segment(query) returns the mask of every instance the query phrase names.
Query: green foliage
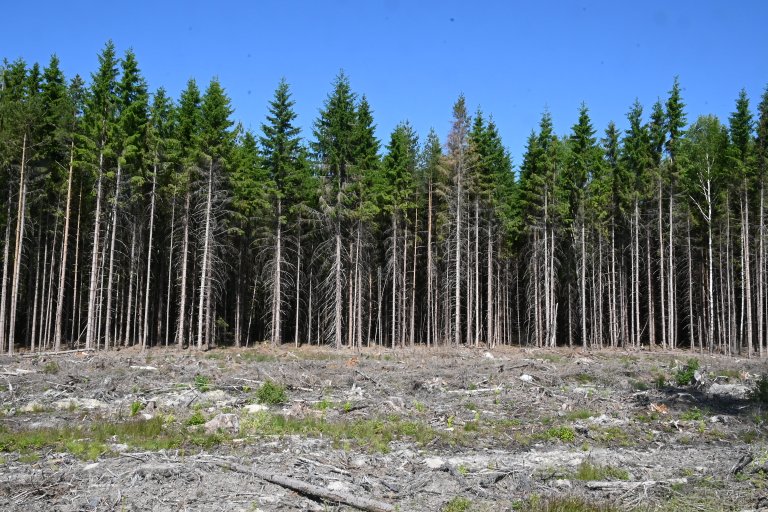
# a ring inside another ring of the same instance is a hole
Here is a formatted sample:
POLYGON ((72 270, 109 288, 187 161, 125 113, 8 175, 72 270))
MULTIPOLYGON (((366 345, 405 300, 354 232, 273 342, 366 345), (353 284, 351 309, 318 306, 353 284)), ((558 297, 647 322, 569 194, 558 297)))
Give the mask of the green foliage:
POLYGON ((138 401, 134 401, 131 405, 131 409, 130 416, 133 417, 137 415, 140 411, 144 409, 144 405, 143 403, 138 401))
POLYGON ((195 426, 204 424, 207 420, 201 411, 197 410, 186 420, 186 424, 190 426, 195 426))
POLYGON ((694 407, 683 412, 680 416, 680 420, 693 421, 698 421, 702 420, 704 415, 700 409, 694 407))
POLYGON ((754 401, 760 404, 764 405, 768 405, 768 374, 763 374, 755 383, 753 388, 750 393, 750 398, 754 401))
POLYGON ((270 380, 266 380, 257 391, 257 399, 260 403, 270 405, 276 405, 284 403, 288 400, 284 386, 275 383, 270 380))
POLYGON ((680 368, 675 371, 675 380, 678 386, 683 386, 688 385, 694 382, 696 372, 699 368, 699 362, 696 358, 692 358, 688 360, 686 365, 680 368))
POLYGON ((59 364, 55 361, 49 361, 44 365, 43 369, 43 373, 48 374, 55 374, 59 373, 60 369, 60 368, 59 364))
POLYGON ((563 426, 559 426, 555 427, 552 427, 545 431, 543 434, 544 439, 556 439, 566 443, 571 443, 575 441, 575 431, 571 427, 563 426))
POLYGON ((442 509, 442 512, 465 512, 469 511, 472 504, 471 500, 465 497, 460 497, 458 496, 453 498, 447 503, 446 503, 442 509))
POLYGON ((211 383, 210 378, 204 375, 196 374, 194 380, 195 388, 201 392, 206 392, 210 390, 211 383))

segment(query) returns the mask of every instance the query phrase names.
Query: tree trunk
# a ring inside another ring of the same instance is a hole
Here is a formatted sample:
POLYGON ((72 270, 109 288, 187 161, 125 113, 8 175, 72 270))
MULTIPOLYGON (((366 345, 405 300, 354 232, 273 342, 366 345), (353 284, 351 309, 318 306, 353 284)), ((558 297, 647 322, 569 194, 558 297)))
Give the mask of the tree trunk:
POLYGON ((144 311, 143 318, 143 325, 141 342, 142 346, 142 350, 146 350, 149 325, 149 308, 151 273, 151 267, 152 259, 154 218, 157 168, 157 164, 155 164, 153 169, 152 186, 150 205, 149 233, 147 255, 147 264, 145 278, 144 311))
POLYGON ((212 199, 213 177, 213 160, 211 159, 209 163, 208 184, 205 212, 203 248, 200 277, 198 313, 197 340, 197 349, 202 351, 204 342, 203 331, 205 316, 205 304, 208 276, 209 252, 211 232, 212 199))
POLYGON ((22 248, 24 237, 24 232, 26 212, 26 178, 25 174, 27 142, 27 133, 23 135, 22 154, 20 169, 18 201, 14 259, 14 263, 12 275, 11 296, 9 319, 8 348, 8 354, 13 356, 15 341, 16 308, 17 310, 20 276, 22 248))
POLYGON ((7 219, 4 239, 3 260, 3 266, 2 275, 0 283, 0 353, 5 352, 6 330, 6 318, 7 284, 8 276, 10 235, 11 213, 11 201, 9 196, 7 206, 7 219))
MULTIPOLYGON (((89 283, 86 334, 86 349, 92 349, 94 340, 96 336, 97 322, 96 300, 99 291, 97 287, 98 281, 99 260, 101 200, 102 196, 103 164, 104 156, 102 149, 99 156, 99 164, 97 182, 95 214, 94 215, 94 230, 89 283)), ((106 142, 102 141, 102 148, 106 142)))
POLYGON ((117 227, 117 218, 121 176, 121 164, 118 158, 116 178, 115 193, 113 201, 111 216, 112 216, 112 225, 110 237, 110 248, 108 270, 107 286, 106 290, 107 298, 105 325, 104 334, 105 332, 104 349, 110 349, 111 335, 110 331, 112 315, 112 301, 113 297, 112 288, 114 272, 114 257, 117 227))
POLYGON ((178 348, 182 348, 184 342, 185 330, 186 309, 187 279, 189 241, 189 223, 190 209, 191 191, 187 188, 185 200, 185 209, 182 222, 183 236, 183 242, 181 254, 181 274, 179 308, 178 325, 176 335, 176 343, 178 348))
POLYGON ((64 231, 62 237, 62 243, 59 274, 56 307, 56 311, 54 325, 54 350, 57 351, 61 350, 64 297, 68 248, 72 188, 74 153, 74 140, 70 145, 70 158, 67 183, 67 194, 64 219, 64 231))

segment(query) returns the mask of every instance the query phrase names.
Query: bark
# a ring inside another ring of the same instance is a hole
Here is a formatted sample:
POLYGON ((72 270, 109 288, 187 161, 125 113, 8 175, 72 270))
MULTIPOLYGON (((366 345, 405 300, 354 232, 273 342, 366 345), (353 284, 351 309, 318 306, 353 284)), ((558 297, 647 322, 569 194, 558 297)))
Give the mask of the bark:
POLYGON ((115 194, 113 200, 111 216, 112 216, 112 225, 110 237, 110 242, 108 272, 106 293, 107 297, 106 308, 104 349, 109 349, 111 344, 112 301, 113 297, 112 288, 114 276, 114 260, 117 226, 118 207, 121 179, 121 164, 118 159, 115 189, 115 194))
POLYGON ((64 218, 64 230, 62 236, 62 243, 59 274, 56 307, 56 311, 54 325, 54 350, 57 351, 61 350, 63 314, 64 308, 64 295, 67 265, 69 232, 72 190, 73 169, 74 157, 74 140, 70 146, 70 158, 67 182, 67 193, 64 218))
POLYGON ((9 260, 10 233, 11 217, 11 203, 10 196, 7 205, 7 220, 4 239, 3 252, 3 265, 2 276, 0 282, 0 353, 5 352, 6 330, 6 314, 7 288, 9 260))
POLYGON ((185 208, 182 223, 183 239, 181 255, 181 268, 179 308, 178 324, 176 334, 176 342, 178 349, 183 346, 185 331, 185 318, 187 283, 188 256, 189 246, 189 223, 191 192, 187 187, 185 199, 185 208))
MULTIPOLYGON (((89 284, 88 299, 86 335, 86 349, 92 348, 96 337, 97 319, 96 301, 98 292, 97 286, 98 282, 99 258, 100 233, 102 188, 104 155, 102 150, 99 156, 99 161, 96 191, 96 202, 94 218, 93 239, 89 284)), ((102 146, 104 145, 104 141, 102 141, 102 146)))
POLYGON ((205 312, 205 305, 206 291, 208 288, 208 272, 211 229, 212 201, 213 175, 213 160, 211 159, 209 163, 207 195, 205 211, 203 247, 200 277, 198 313, 197 342, 197 349, 202 351, 204 342, 203 332, 205 312))
POLYGON ((150 212, 147 257, 147 264, 145 278, 144 310, 142 335, 141 339, 142 349, 146 349, 149 326, 149 306, 152 256, 155 201, 157 167, 156 163, 153 171, 151 196, 150 203, 150 212))
POLYGON ((9 317, 8 350, 8 354, 12 355, 14 351, 15 339, 16 309, 17 309, 20 277, 22 248, 24 237, 24 232, 26 212, 26 178, 25 174, 27 143, 27 133, 23 135, 22 154, 20 169, 18 203, 15 243, 14 260, 11 289, 11 297, 9 317))

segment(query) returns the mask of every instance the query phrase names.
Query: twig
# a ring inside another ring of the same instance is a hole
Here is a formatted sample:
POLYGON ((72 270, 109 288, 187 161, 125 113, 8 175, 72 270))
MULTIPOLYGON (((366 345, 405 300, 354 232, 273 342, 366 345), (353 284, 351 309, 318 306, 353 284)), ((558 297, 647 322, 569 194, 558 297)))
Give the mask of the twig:
POLYGON ((325 468, 337 473, 347 476, 351 476, 350 472, 334 466, 324 463, 307 458, 303 457, 299 457, 298 460, 310 464, 325 468))

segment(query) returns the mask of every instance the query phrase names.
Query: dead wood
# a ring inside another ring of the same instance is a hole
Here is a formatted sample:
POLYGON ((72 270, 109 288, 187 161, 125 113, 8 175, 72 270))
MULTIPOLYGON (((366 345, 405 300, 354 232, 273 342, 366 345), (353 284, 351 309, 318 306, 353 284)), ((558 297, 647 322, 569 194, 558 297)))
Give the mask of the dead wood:
POLYGON ((96 350, 93 348, 87 348, 82 349, 74 349, 58 351, 40 352, 35 352, 26 354, 22 354, 22 357, 27 358, 44 356, 48 356, 66 354, 84 352, 93 352, 96 350))
POLYGON ((672 478, 674 479, 658 480, 651 480, 635 482, 617 481, 590 481, 586 482, 586 487, 591 490, 614 490, 631 491, 641 487, 647 488, 659 485, 664 485, 685 484, 688 482, 687 478, 672 478))
POLYGON ((235 463, 225 462, 216 462, 218 466, 232 471, 255 476, 266 481, 295 491, 301 494, 332 502, 342 503, 364 511, 375 512, 395 512, 395 507, 387 503, 339 491, 333 491, 287 476, 235 463))

